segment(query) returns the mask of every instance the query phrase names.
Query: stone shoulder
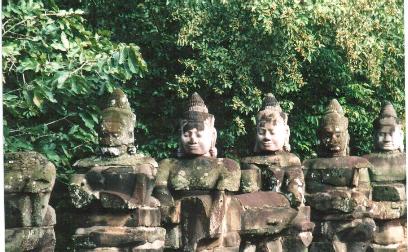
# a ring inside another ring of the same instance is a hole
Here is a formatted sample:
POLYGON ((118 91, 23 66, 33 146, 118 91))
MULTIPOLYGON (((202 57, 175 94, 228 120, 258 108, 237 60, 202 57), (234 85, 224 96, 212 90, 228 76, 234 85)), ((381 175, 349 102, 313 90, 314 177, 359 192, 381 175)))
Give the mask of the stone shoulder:
POLYGON ((303 164, 304 168, 309 169, 323 169, 344 168, 357 169, 370 168, 373 166, 372 165, 367 159, 363 157, 353 156, 347 156, 343 157, 323 158, 308 159, 303 162, 303 164))
POLYGON ((149 164, 153 167, 157 169, 158 165, 154 158, 145 156, 142 154, 128 155, 130 154, 125 154, 118 157, 112 157, 94 156, 76 161, 73 166, 80 168, 90 168, 96 166, 131 166, 135 166, 145 164, 149 164))
POLYGON ((287 152, 283 152, 273 155, 262 155, 245 157, 241 159, 241 163, 251 164, 258 165, 274 165, 282 167, 293 166, 300 166, 301 162, 298 156, 295 154, 287 152))

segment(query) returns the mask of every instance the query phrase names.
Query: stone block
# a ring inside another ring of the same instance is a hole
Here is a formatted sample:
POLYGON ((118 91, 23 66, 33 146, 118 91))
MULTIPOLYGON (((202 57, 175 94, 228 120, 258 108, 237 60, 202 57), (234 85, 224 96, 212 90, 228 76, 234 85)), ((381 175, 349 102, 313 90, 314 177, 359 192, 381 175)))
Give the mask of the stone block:
POLYGON ((371 165, 367 159, 361 157, 351 156, 344 156, 346 157, 326 158, 320 158, 305 160, 303 164, 305 168, 306 191, 310 193, 320 192, 326 187, 352 187, 354 182, 354 178, 356 170, 369 168, 371 165))
POLYGON ((22 192, 31 193, 42 193, 51 192, 55 182, 56 172, 55 166, 42 155, 36 152, 17 152, 13 153, 6 153, 4 157, 4 193, 18 193, 22 192))
POLYGON ((376 221, 377 227, 376 231, 374 233, 374 242, 377 244, 383 245, 387 245, 395 243, 400 243, 404 241, 405 240, 403 227, 401 224, 400 220, 391 220, 387 221, 376 221))
POLYGON ((160 216, 160 211, 158 208, 144 207, 140 207, 126 212, 119 211, 111 213, 106 211, 89 214, 86 220, 82 220, 82 227, 99 226, 120 226, 135 227, 142 226, 151 227, 160 226, 161 217, 160 216))
POLYGON ((94 192, 90 186, 89 185, 85 174, 73 174, 71 178, 70 184, 68 185, 68 189, 72 205, 77 208, 84 208, 88 206, 99 196, 97 192, 94 192))
POLYGON ((175 226, 166 228, 165 244, 165 248, 171 249, 176 250, 174 249, 179 249, 181 245, 181 231, 179 225, 175 226))
POLYGON ((241 225, 240 229, 241 234, 272 234, 280 232, 283 229, 288 227, 290 222, 296 217, 297 211, 291 208, 288 199, 282 194, 274 192, 256 192, 239 195, 236 195, 232 197, 229 211, 236 208, 236 212, 240 212, 240 219, 241 225))
POLYGON ((407 252, 406 247, 402 246, 400 245, 402 244, 395 244, 383 245, 372 243, 374 244, 371 244, 368 250, 370 252, 407 252))
POLYGON ((369 218, 365 218, 363 219, 358 219, 347 221, 326 221, 322 222, 318 221, 315 222, 316 226, 314 230, 313 236, 317 239, 330 240, 338 240, 342 242, 364 242, 369 241, 373 238, 375 227, 375 223, 373 219, 369 218))
POLYGON ((406 200, 406 198, 405 185, 401 183, 394 183, 390 184, 374 184, 372 187, 372 199, 375 201, 401 201, 406 200))
POLYGON ((46 227, 39 227, 19 228, 15 228, 5 229, 5 248, 7 252, 35 251, 40 251, 49 252, 54 251, 55 243, 56 242, 54 230, 52 226, 46 227))
POLYGON ((46 214, 50 195, 50 193, 6 193, 5 196, 5 224, 6 228, 23 227, 40 226, 43 224, 43 220, 46 214))
POLYGON ((147 242, 142 245, 134 247, 129 251, 133 252, 159 252, 163 251, 164 247, 164 241, 162 240, 157 240, 153 242, 147 242))
POLYGON ((74 237, 74 243, 76 248, 87 248, 108 247, 112 247, 137 246, 145 244, 147 242, 151 243, 157 240, 164 241, 165 237, 165 229, 158 227, 118 227, 98 226, 94 226, 89 228, 78 228, 74 237))
POLYGON ((380 202, 373 202, 371 211, 374 219, 383 220, 398 219, 406 215, 407 210, 406 201, 393 202, 391 201, 382 201, 380 202))
POLYGON ((352 193, 351 190, 338 190, 334 191, 317 193, 305 195, 306 200, 306 204, 317 210, 325 212, 337 212, 348 213, 352 212, 360 205, 365 203, 364 198, 360 200, 361 196, 355 193, 352 193))
POLYGON ((81 248, 79 249, 75 249, 75 252, 130 252, 130 248, 124 247, 126 248, 110 247, 97 247, 99 248, 85 249, 81 248))
POLYGON ((326 242, 312 242, 309 248, 309 251, 312 252, 337 252, 339 251, 335 251, 334 247, 332 242, 328 242, 328 241, 326 242))
POLYGON ((301 233, 289 235, 284 237, 282 237, 283 251, 285 251, 307 252, 308 248, 312 241, 313 237, 312 232, 301 232, 301 233))

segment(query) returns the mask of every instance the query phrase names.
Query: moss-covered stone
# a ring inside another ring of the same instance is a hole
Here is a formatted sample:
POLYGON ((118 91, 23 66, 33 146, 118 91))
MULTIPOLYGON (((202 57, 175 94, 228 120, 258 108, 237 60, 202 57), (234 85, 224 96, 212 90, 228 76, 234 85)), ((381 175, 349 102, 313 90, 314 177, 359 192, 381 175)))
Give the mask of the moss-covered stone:
POLYGON ((117 157, 95 156, 79 160, 74 163, 74 167, 76 168, 79 173, 85 173, 91 168, 97 166, 137 166, 141 164, 149 164, 156 169, 158 166, 157 162, 153 158, 145 156, 142 154, 138 153, 133 155, 128 154, 124 154, 117 157))
POLYGON ((165 229, 158 227, 114 227, 98 226, 94 226, 89 228, 79 228, 74 236, 74 242, 76 248, 86 248, 109 247, 132 247, 144 244, 144 243, 149 242, 151 243, 157 240, 164 242, 165 236, 165 229))
POLYGON ((369 170, 371 180, 377 182, 390 182, 405 181, 406 177, 406 153, 402 153, 398 152, 390 153, 385 152, 383 153, 373 153, 363 156, 368 159, 372 165, 369 170))
POLYGON ((376 201, 401 201, 406 200, 406 198, 405 185, 400 183, 394 183, 390 184, 374 184, 372 187, 373 191, 372 192, 372 199, 376 201))
POLYGON ((54 185, 56 174, 55 166, 42 155, 36 152, 18 152, 14 153, 6 153, 4 157, 4 189, 5 193, 27 192, 28 193, 38 193, 51 192, 54 185))
POLYGON ((156 186, 161 185, 169 186, 173 190, 177 191, 200 190, 217 190, 238 191, 240 182, 241 172, 238 163, 230 159, 224 158, 220 158, 198 157, 200 158, 182 159, 165 159, 160 162, 159 169, 156 180, 156 186))

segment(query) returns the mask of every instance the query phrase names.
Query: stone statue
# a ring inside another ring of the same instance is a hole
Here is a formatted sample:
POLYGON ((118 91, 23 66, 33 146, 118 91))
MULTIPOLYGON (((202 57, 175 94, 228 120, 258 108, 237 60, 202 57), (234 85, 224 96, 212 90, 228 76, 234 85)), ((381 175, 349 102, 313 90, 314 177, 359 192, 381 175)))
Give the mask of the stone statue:
POLYGON ((375 152, 364 156, 369 160, 372 165, 369 171, 372 184, 373 216, 377 226, 374 236, 374 242, 371 246, 374 251, 380 250, 393 251, 406 251, 406 231, 407 227, 406 222, 406 155, 404 152, 402 123, 398 117, 392 104, 386 101, 382 108, 379 116, 374 122, 374 142, 375 152))
POLYGON ((243 158, 241 162, 241 191, 247 194, 235 196, 245 208, 254 211, 259 208, 263 210, 251 215, 252 223, 248 226, 242 223, 241 238, 246 249, 264 249, 261 251, 304 251, 310 243, 312 238, 311 233, 314 224, 310 222, 310 208, 303 205, 305 184, 300 159, 294 154, 290 153, 290 147, 289 142, 290 130, 287 123, 288 117, 282 110, 275 97, 270 93, 264 98, 264 109, 257 113, 256 141, 254 151, 256 155, 243 158), (257 199, 258 203, 247 203, 246 199, 257 199), (264 201, 268 202, 264 204, 260 204, 264 201), (253 224, 257 221, 257 225, 253 224))
POLYGON ((39 153, 30 151, 31 152, 20 152, 6 153, 4 156, 4 189, 5 235, 5 251, 54 251, 56 240, 54 230, 54 226, 56 223, 56 217, 55 210, 49 204, 50 195, 54 185, 56 176, 56 168, 49 160, 39 153))
POLYGON ((134 137, 134 132, 136 121, 136 115, 132 113, 128 99, 121 89, 115 89, 111 95, 110 99, 108 101, 108 107, 102 111, 102 119, 100 133, 100 144, 101 154, 104 156, 118 157, 126 153, 131 154, 136 154, 136 149, 134 145, 135 140, 134 137))
POLYGON ((312 207, 312 220, 316 225, 313 242, 310 248, 311 251, 365 251, 372 238, 375 225, 373 220, 370 216, 370 182, 368 172, 371 166, 367 159, 355 156, 349 156, 349 147, 348 120, 345 116, 342 108, 337 100, 333 99, 326 110, 318 128, 319 148, 319 158, 303 161, 306 185, 306 204, 312 207))
POLYGON ((266 95, 264 102, 264 109, 259 112, 256 118, 257 122, 256 141, 254 151, 256 155, 248 157, 242 159, 242 169, 246 171, 242 175, 242 191, 246 192, 259 191, 257 190, 268 191, 285 192, 294 207, 299 206, 304 200, 304 179, 301 167, 300 159, 294 154, 290 153, 290 147, 289 142, 290 130, 287 124, 288 116, 282 110, 275 97, 270 93, 266 95), (253 175, 254 171, 256 175, 253 175))
POLYGON ((77 173, 72 176, 69 188, 72 204, 80 213, 78 217, 79 225, 74 236, 74 245, 77 250, 83 249, 87 251, 98 251, 108 248, 124 248, 134 251, 150 251, 154 249, 162 250, 164 245, 165 229, 158 227, 160 223, 160 217, 159 202, 151 196, 158 165, 154 159, 137 153, 134 144, 134 129, 136 121, 136 117, 131 110, 127 97, 121 89, 115 89, 108 100, 108 107, 102 111, 102 117, 100 131, 100 154, 77 161, 74 165, 77 173))
POLYGON ((189 99, 187 108, 180 122, 180 147, 178 153, 178 158, 171 158, 165 159, 160 162, 156 180, 154 195, 160 202, 163 224, 166 228, 166 247, 186 251, 211 251, 215 248, 221 248, 239 246, 239 235, 235 232, 229 233, 227 228, 229 224, 225 214, 228 210, 226 205, 230 193, 238 191, 240 180, 240 169, 238 163, 228 158, 216 158, 217 152, 215 147, 216 137, 216 131, 214 127, 214 116, 208 113, 208 109, 199 95, 195 92, 189 99))

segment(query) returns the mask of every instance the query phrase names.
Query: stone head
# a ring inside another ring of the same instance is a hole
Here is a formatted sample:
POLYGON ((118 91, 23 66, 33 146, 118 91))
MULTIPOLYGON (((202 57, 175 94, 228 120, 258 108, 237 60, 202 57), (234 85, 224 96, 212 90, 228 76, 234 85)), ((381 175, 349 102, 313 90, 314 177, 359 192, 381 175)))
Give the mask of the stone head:
POLYGON ((183 118, 180 120, 181 144, 178 153, 178 157, 187 156, 200 156, 217 157, 217 152, 215 146, 217 134, 214 124, 214 116, 208 113, 208 110, 201 97, 196 92, 189 98, 187 109, 183 114, 183 118))
POLYGON ((402 124, 400 120, 397 116, 396 112, 392 104, 387 101, 382 108, 378 118, 374 122, 374 145, 376 150, 383 152, 394 151, 398 150, 403 152, 404 148, 403 141, 404 136, 403 135, 402 124))
POLYGON ((345 156, 349 155, 349 146, 348 148, 349 141, 348 124, 348 120, 345 116, 342 108, 336 99, 332 99, 329 104, 322 119, 321 119, 318 131, 319 144, 320 144, 319 148, 320 156, 327 157, 345 156))
POLYGON ((254 153, 273 153, 279 151, 290 151, 289 138, 290 134, 290 130, 287 124, 288 117, 286 113, 283 112, 278 102, 274 96, 270 92, 265 96, 264 103, 264 109, 258 112, 256 119, 257 123, 256 130, 256 141, 254 149, 254 153))
POLYGON ((100 146, 103 155, 112 156, 118 156, 128 151, 128 147, 134 145, 134 130, 136 122, 136 117, 134 113, 132 113, 127 97, 121 89, 115 89, 108 100, 107 108, 102 111, 102 118, 100 130, 100 146))

